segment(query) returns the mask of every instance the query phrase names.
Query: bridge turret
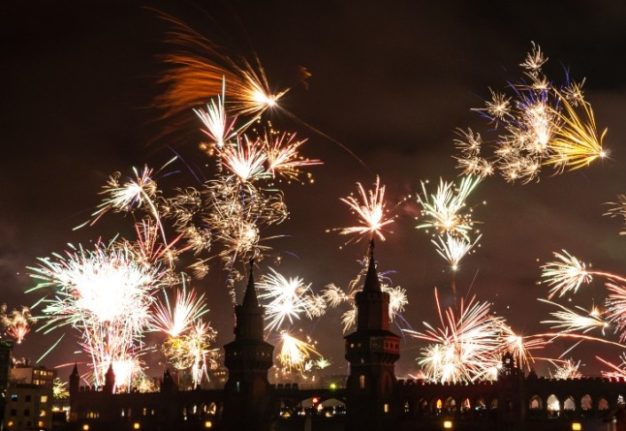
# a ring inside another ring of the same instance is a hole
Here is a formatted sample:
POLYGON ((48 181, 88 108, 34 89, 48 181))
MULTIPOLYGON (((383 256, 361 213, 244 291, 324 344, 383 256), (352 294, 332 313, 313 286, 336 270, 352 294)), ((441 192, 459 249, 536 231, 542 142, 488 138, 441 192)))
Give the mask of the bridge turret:
POLYGON ((347 382, 347 430, 384 430, 395 429, 399 408, 395 399, 396 392, 395 363, 399 358, 399 347, 400 337, 390 331, 389 306, 389 294, 382 290, 377 272, 374 254, 374 241, 370 241, 368 268, 362 290, 357 293, 355 298, 357 309, 357 330, 345 337, 346 358, 350 364, 350 372, 347 382))

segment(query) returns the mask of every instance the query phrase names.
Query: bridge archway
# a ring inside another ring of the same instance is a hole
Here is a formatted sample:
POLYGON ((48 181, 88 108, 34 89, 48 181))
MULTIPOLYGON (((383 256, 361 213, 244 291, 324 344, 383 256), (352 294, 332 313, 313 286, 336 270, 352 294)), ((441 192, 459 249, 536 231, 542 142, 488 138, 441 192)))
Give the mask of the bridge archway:
POLYGON ((598 411, 605 411, 610 409, 610 407, 609 403, 605 397, 601 397, 598 401, 597 408, 598 411))
POLYGON ((445 409, 447 413, 455 413, 457 410, 457 403, 455 399, 451 397, 448 397, 445 402, 445 409))
POLYGON ((542 410, 544 409, 543 400, 539 395, 534 395, 529 399, 529 403, 528 408, 531 410, 542 410))
POLYGON ((573 396, 568 396, 570 397, 567 397, 563 404, 563 410, 566 411, 575 411, 576 409, 576 404, 575 400, 573 396))
POLYGON ((588 411, 593 409, 593 402, 592 398, 589 394, 585 394, 582 398, 581 396, 580 405, 580 407, 582 411, 588 411))
POLYGON ((561 412, 561 403, 559 399, 555 394, 550 394, 552 395, 549 395, 546 401, 547 410, 549 415, 552 416, 559 416, 561 412))

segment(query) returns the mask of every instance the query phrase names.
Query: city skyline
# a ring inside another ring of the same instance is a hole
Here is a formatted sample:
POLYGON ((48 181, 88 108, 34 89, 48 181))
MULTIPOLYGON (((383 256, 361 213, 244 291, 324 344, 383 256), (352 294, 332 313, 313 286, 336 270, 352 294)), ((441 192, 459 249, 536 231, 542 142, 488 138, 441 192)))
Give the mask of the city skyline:
MULTIPOLYGON (((369 187, 380 173, 390 205, 419 190, 419 180, 456 179, 453 141, 455 128, 479 124, 480 119, 469 110, 489 97, 489 86, 501 88, 518 76, 516 69, 533 41, 539 43, 551 59, 550 74, 559 77, 565 64, 577 79, 587 78, 586 93, 593 104, 600 127, 610 128, 606 143, 610 156, 586 169, 552 177, 547 171, 537 184, 507 184, 498 177, 489 178, 474 192, 475 212, 483 236, 480 249, 461 263, 456 282, 460 293, 474 292, 480 300, 493 302, 499 315, 504 315, 518 332, 539 333, 551 309, 535 299, 547 295, 548 288, 535 286, 540 277, 540 266, 562 247, 599 268, 620 271, 624 263, 620 222, 603 216, 606 203, 625 191, 619 140, 626 132, 619 120, 626 106, 622 83, 609 59, 626 35, 617 25, 621 10, 617 6, 614 21, 601 29, 579 4, 566 11, 546 9, 540 19, 553 25, 521 31, 515 10, 500 10, 509 26, 498 26, 486 8, 471 11, 458 4, 452 13, 425 7, 420 12, 407 5, 383 12, 390 22, 369 16, 377 7, 344 8, 346 13, 324 18, 279 2, 266 9, 238 4, 233 10, 207 9, 206 22, 242 21, 223 39, 228 48, 244 56, 239 37, 250 40, 270 75, 292 85, 301 66, 311 73, 307 87, 298 85, 283 98, 289 111, 345 145, 367 164, 367 169, 334 143, 281 112, 269 113, 273 123, 309 139, 305 155, 325 162, 311 168, 315 184, 285 186, 285 197, 293 215, 276 232, 287 236, 271 243, 282 256, 281 272, 312 282, 315 293, 331 282, 344 286, 360 271, 356 260, 365 256, 366 242, 344 245, 345 238, 325 230, 351 224, 349 213, 339 199, 352 192, 357 181, 369 187), (572 23, 587 23, 592 35, 558 34, 572 23), (402 12, 416 12, 424 26, 414 25, 402 12), (331 29, 326 35, 311 34, 316 25, 331 29), (482 27, 464 14, 491 24, 482 27), (371 35, 377 23, 387 30, 371 35), (285 54, 271 49, 282 42, 285 54), (419 43, 432 36, 438 43, 419 43), (343 49, 328 49, 333 42, 343 49), (273 25, 258 24, 270 18, 273 25), (370 48, 379 46, 378 57, 370 48), (580 44, 588 38, 596 43, 580 44)), ((10 306, 31 305, 38 297, 21 295, 32 283, 25 274, 37 257, 63 250, 66 244, 110 239, 117 231, 127 236, 133 228, 127 220, 112 217, 99 225, 73 232, 72 228, 88 220, 99 199, 97 193, 111 171, 130 173, 130 166, 160 166, 176 153, 195 171, 206 161, 196 149, 198 134, 175 136, 169 143, 157 138, 164 124, 157 121, 158 111, 147 108, 158 93, 159 54, 166 51, 162 41, 165 29, 153 13, 136 5, 108 7, 102 3, 99 15, 75 7, 34 13, 31 26, 8 25, 6 31, 14 66, 7 70, 15 84, 2 106, 9 145, 3 164, 3 183, 11 184, 2 200, 2 283, 10 290, 4 299, 10 306), (59 18, 64 25, 50 24, 45 12, 59 18)), ((429 237, 415 230, 418 203, 409 200, 398 208, 398 217, 385 241, 377 241, 378 269, 396 271, 391 279, 406 290, 410 302, 402 316, 414 330, 422 330, 422 321, 437 321, 432 289, 446 292, 450 282, 449 269, 433 250, 429 237)), ((192 283, 208 296, 209 318, 218 331, 218 347, 231 338, 232 312, 223 274, 216 265, 205 280, 192 283)), ((340 336, 340 312, 331 309, 322 321, 302 322, 338 374, 346 371, 342 347, 333 342, 340 336)), ((58 338, 57 333, 44 337, 32 333, 14 353, 37 357, 58 338)), ((75 334, 69 333, 45 363, 73 363, 77 355, 66 353, 77 349, 75 334)), ((406 338, 398 374, 416 372, 414 357, 421 344, 406 338)), ((603 366, 595 361, 596 348, 579 347, 583 374, 596 375, 603 366)), ((179 6, 168 11, 204 30, 204 19, 179 6)), ((194 182, 191 173, 179 164, 169 186, 194 182)), ((602 347, 603 356, 617 362, 619 350, 602 347)), ((598 16, 609 16, 610 3, 598 6, 598 16)), ((572 343, 562 342, 552 347, 554 356, 572 343)), ((598 287, 579 296, 588 304, 598 287)), ((210 36, 224 36, 223 29, 206 29, 210 36)), ((263 261, 257 271, 267 273, 271 261, 263 261)), ((443 306, 450 305, 451 295, 442 293, 443 306)), ((163 370, 154 365, 154 376, 163 370)), ((237 283, 241 293, 245 281, 237 283)))

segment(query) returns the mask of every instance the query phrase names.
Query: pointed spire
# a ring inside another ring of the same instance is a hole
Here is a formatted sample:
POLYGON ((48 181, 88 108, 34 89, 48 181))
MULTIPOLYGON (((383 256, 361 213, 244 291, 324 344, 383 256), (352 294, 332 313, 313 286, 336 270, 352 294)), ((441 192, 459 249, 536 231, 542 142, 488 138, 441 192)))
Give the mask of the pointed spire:
POLYGON ((369 249, 369 257, 368 268, 364 283, 363 290, 365 292, 370 291, 374 291, 381 292, 381 287, 376 268, 376 264, 374 254, 374 239, 372 238, 370 242, 369 249))
POLYGON ((259 305, 256 293, 253 271, 254 263, 254 259, 250 259, 250 265, 248 282, 244 296, 242 304, 242 308, 247 310, 254 309, 258 309, 259 305))
POLYGON ((77 363, 75 363, 72 371, 71 376, 77 376, 79 375, 77 365, 77 363))

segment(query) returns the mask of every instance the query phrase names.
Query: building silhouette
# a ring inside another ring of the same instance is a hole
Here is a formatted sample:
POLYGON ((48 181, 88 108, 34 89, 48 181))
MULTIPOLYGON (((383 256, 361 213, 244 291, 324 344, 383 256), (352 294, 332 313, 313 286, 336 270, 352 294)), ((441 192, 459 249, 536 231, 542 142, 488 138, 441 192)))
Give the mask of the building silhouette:
POLYGON ((626 431, 625 405, 626 382, 617 379, 597 378, 562 380, 540 378, 533 372, 525 375, 510 354, 503 355, 498 380, 472 383, 435 383, 422 380, 396 380, 394 365, 399 358, 399 337, 391 331, 388 309, 389 296, 381 288, 377 272, 373 241, 370 245, 368 268, 362 289, 356 294, 357 318, 356 330, 345 337, 345 356, 351 367, 346 381, 334 380, 322 389, 301 388, 296 384, 270 384, 268 378, 273 358, 273 347, 263 339, 263 310, 257 299, 252 264, 242 304, 235 307, 236 322, 233 341, 224 346, 228 380, 222 389, 179 390, 169 371, 164 372, 159 391, 152 393, 113 393, 114 371, 109 369, 103 389, 79 387, 79 370, 75 366, 70 377, 70 417, 65 429, 86 431, 137 430, 198 430, 213 429, 230 431, 295 430, 364 430, 368 431, 415 430, 545 430, 626 431))

